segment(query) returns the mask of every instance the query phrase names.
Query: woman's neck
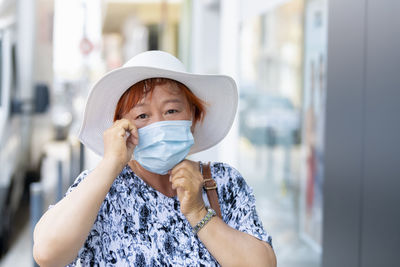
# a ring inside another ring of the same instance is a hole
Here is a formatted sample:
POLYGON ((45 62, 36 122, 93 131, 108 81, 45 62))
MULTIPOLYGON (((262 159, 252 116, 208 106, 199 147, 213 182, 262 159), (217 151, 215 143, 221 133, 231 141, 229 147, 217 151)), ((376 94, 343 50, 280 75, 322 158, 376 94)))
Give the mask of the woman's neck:
POLYGON ((133 160, 129 162, 128 163, 128 164, 134 172, 137 175, 147 184, 156 190, 168 197, 172 197, 176 195, 176 190, 172 190, 172 184, 169 180, 169 174, 163 175, 158 174, 150 172, 142 167, 137 161, 133 160))

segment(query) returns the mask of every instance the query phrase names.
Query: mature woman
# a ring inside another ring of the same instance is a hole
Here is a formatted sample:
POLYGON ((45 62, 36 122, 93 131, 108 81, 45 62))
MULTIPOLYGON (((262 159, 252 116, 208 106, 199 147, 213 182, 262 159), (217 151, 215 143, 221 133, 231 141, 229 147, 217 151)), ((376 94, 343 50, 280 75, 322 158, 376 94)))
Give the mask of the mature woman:
POLYGON ((159 51, 148 51, 133 58, 122 67, 107 74, 94 86, 89 95, 79 136, 84 144, 102 157, 100 163, 92 170, 81 173, 64 198, 46 212, 35 227, 33 252, 36 261, 42 266, 84 265, 89 266, 276 266, 276 261, 270 238, 264 230, 256 212, 254 195, 242 177, 234 168, 222 163, 212 163, 207 170, 205 165, 185 159, 187 155, 207 149, 222 140, 231 127, 237 109, 237 92, 235 83, 230 77, 218 75, 200 75, 187 73, 179 60, 169 54, 159 51), (204 177, 209 170, 216 184, 204 184, 204 177), (218 191, 213 201, 211 190, 218 191))

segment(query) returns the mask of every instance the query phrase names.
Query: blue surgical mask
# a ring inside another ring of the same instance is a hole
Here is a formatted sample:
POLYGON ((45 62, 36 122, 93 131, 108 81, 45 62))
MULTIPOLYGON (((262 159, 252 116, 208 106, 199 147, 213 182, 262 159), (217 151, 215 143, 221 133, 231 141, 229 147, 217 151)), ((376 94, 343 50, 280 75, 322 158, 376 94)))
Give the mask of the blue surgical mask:
POLYGON ((171 121, 162 121, 154 123, 138 129, 139 139, 139 143, 134 150, 134 158, 142 167, 151 172, 163 175, 184 159, 188 154, 191 147, 194 143, 193 136, 191 132, 191 128, 192 122, 187 120, 175 120, 171 121))

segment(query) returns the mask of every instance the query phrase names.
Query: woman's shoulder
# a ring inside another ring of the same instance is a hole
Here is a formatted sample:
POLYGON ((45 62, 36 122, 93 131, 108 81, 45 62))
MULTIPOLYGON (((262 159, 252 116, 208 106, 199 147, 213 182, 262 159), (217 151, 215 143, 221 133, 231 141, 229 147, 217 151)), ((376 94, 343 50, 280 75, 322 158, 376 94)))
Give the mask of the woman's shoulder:
POLYGON ((222 162, 212 162, 210 165, 213 178, 216 180, 217 184, 220 186, 226 185, 232 188, 233 187, 240 187, 247 186, 245 181, 241 174, 237 169, 230 165, 226 163, 222 162))
MULTIPOLYGON (((126 165, 115 178, 114 182, 111 187, 120 186, 118 185, 123 184, 131 186, 138 183, 136 183, 128 178, 136 178, 136 174, 132 171, 128 165, 126 165)), ((67 194, 69 193, 83 181, 94 169, 94 168, 90 169, 86 169, 81 172, 76 178, 72 185, 70 187, 67 192, 67 194)))
POLYGON ((235 168, 227 163, 221 162, 211 162, 210 165, 213 176, 218 177, 235 176, 233 177, 241 176, 240 172, 235 168))

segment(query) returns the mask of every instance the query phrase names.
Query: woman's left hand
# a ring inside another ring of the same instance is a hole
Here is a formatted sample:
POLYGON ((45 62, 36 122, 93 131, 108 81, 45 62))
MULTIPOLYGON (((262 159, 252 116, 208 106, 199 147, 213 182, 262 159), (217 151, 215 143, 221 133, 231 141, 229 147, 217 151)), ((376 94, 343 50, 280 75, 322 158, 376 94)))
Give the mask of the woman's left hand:
POLYGON ((203 177, 199 170, 198 162, 193 162, 188 160, 184 160, 173 168, 170 175, 170 180, 172 184, 172 188, 177 190, 177 195, 180 202, 181 210, 192 226, 198 222, 198 218, 203 218, 206 212, 204 202, 202 196, 203 177))

